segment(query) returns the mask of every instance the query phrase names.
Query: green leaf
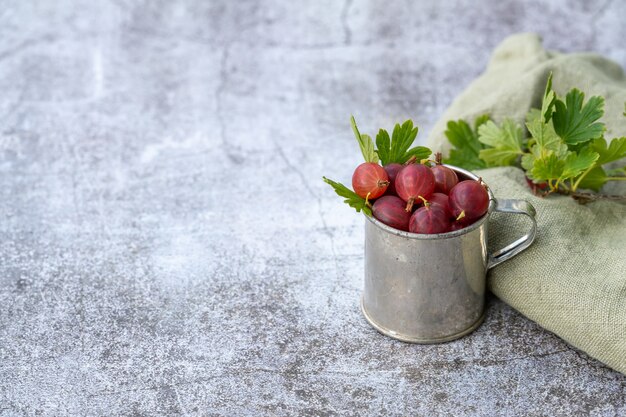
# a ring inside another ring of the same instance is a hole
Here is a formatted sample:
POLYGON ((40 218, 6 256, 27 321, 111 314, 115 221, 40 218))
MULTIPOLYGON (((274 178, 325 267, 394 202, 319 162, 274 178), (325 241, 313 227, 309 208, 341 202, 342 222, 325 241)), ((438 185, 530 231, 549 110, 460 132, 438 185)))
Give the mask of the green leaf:
POLYGON ((487 166, 485 162, 479 158, 479 151, 485 147, 479 142, 477 131, 489 118, 488 114, 478 117, 475 122, 475 130, 473 130, 468 123, 463 120, 453 121, 449 121, 445 133, 446 136, 454 148, 450 150, 449 157, 444 160, 445 163, 470 170, 485 168, 487 166))
POLYGON ((344 198, 344 203, 348 204, 351 207, 355 208, 357 212, 363 211, 366 215, 370 216, 372 215, 371 208, 367 204, 365 199, 359 196, 354 192, 342 184, 333 181, 323 176, 323 180, 328 184, 332 186, 335 191, 339 196, 344 198))
POLYGON ((412 120, 407 120, 402 125, 396 124, 392 133, 391 146, 391 162, 399 163, 401 164, 407 161, 410 156, 407 156, 407 152, 416 138, 418 131, 417 127, 414 128, 412 120))
POLYGON ((603 136, 592 141, 589 147, 600 155, 597 164, 602 165, 607 163, 626 158, 626 137, 614 138, 607 147, 607 143, 603 136))
POLYGON ((355 117, 351 116, 351 126, 361 150, 361 151, 366 162, 378 163, 378 156, 375 150, 374 144, 370 136, 364 134, 360 134, 354 118, 355 117))
POLYGON ((376 137, 377 152, 383 166, 392 163, 396 163, 403 164, 414 155, 418 159, 427 159, 432 153, 429 148, 421 146, 410 148, 416 138, 418 132, 418 128, 413 126, 412 120, 407 120, 401 125, 396 123, 390 140, 389 133, 384 129, 380 129, 376 137))
POLYGON ((418 161, 429 158, 429 157, 432 153, 431 149, 423 146, 417 146, 408 150, 405 154, 406 159, 405 163, 410 157, 415 156, 417 161, 418 161))
POLYGON ((526 124, 534 122, 537 120, 541 120, 541 114, 542 116, 541 110, 540 110, 536 108, 531 108, 527 113, 525 118, 526 122, 526 124))
POLYGON ((391 147, 391 143, 389 135, 387 131, 383 129, 380 129, 376 137, 377 152, 383 166, 390 163, 391 152, 390 147, 391 147))
POLYGON ((534 166, 534 165, 536 158, 534 154, 530 153, 527 153, 522 156, 521 161, 521 165, 524 170, 527 171, 527 175, 532 178, 532 174, 531 172, 534 166))
POLYGON ((361 142, 359 143, 366 162, 378 163, 379 161, 378 155, 375 149, 374 143, 372 139, 369 135, 363 134, 361 136, 361 142))
POLYGON ((444 132, 451 144, 457 148, 468 148, 474 152, 477 158, 479 150, 483 148, 483 147, 478 140, 478 136, 471 128, 468 123, 463 120, 456 121, 449 121, 447 124, 447 130, 444 132))
POLYGON ((590 189, 598 192, 607 181, 607 175, 603 168, 599 166, 597 166, 590 171, 583 177, 578 186, 578 188, 586 189, 590 189))
POLYGON ((550 123, 544 123, 539 119, 535 119, 527 122, 526 124, 527 128, 533 139, 535 139, 535 143, 538 147, 539 153, 546 154, 546 151, 552 151, 560 155, 564 155, 567 151, 567 147, 557 135, 550 123))
POLYGON ((478 132, 478 129, 485 123, 490 120, 490 118, 489 114, 484 114, 477 117, 476 118, 474 122, 474 132, 478 132))
POLYGON ((488 148, 480 151, 479 155, 482 160, 484 160, 489 167, 500 166, 509 166, 514 165, 516 161, 516 157, 522 153, 517 153, 511 151, 511 150, 495 148, 488 148))
POLYGON ((597 152, 593 152, 589 147, 585 147, 579 152, 570 152, 564 160, 564 167, 562 175, 563 178, 571 178, 576 177, 594 165, 599 158, 599 154, 597 152))
POLYGON ((523 133, 521 127, 511 119, 505 119, 500 128, 493 121, 489 121, 479 127, 478 132, 479 135, 478 140, 482 143, 491 147, 479 151, 479 157, 491 166, 502 166, 513 165, 519 155, 523 154, 522 148, 523 144, 523 133))
POLYGON ((552 89, 552 72, 550 72, 546 85, 544 92, 542 103, 542 107, 540 111, 541 121, 546 123, 549 122, 553 114, 553 108, 555 103, 556 97, 555 93, 552 89))
POLYGON ((604 113, 604 98, 597 96, 591 97, 587 103, 583 106, 584 94, 577 89, 572 89, 566 96, 565 102, 557 99, 555 102, 555 110, 553 116, 553 123, 555 131, 568 145, 575 145, 586 142, 592 139, 602 136, 605 129, 604 124, 596 121, 601 118, 604 113))
POLYGON ((557 179, 562 176, 565 164, 565 160, 559 159, 555 154, 551 154, 545 158, 537 159, 535 160, 531 172, 533 180, 537 181, 541 181, 557 179))
POLYGON ((409 119, 401 125, 396 123, 390 140, 389 133, 384 129, 380 129, 376 137, 376 143, 377 151, 381 164, 386 165, 392 163, 402 164, 409 160, 413 155, 418 159, 426 159, 431 155, 431 150, 424 146, 411 147, 417 136, 417 126, 413 127, 413 122, 409 119))
POLYGON ((474 170, 483 169, 487 167, 486 163, 482 160, 476 155, 475 155, 466 148, 462 149, 451 149, 449 153, 449 157, 443 160, 445 164, 447 164, 463 168, 471 171, 474 170))

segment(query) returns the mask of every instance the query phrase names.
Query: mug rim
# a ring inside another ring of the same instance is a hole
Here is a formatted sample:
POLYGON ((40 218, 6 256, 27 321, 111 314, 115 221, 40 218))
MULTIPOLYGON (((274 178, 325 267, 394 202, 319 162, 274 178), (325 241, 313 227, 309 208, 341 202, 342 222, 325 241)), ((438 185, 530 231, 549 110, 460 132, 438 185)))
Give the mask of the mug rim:
MULTIPOLYGON (((368 220, 374 225, 388 233, 409 239, 420 240, 430 240, 454 238, 471 232, 482 225, 493 211, 496 205, 496 201, 490 187, 483 181, 486 186, 489 197, 489 204, 487 212, 483 216, 467 227, 454 231, 435 234, 422 234, 399 230, 385 224, 372 216, 364 215, 367 220, 368 220)), ((443 165, 473 180, 478 180, 480 177, 469 171, 452 165, 444 164, 443 165)))

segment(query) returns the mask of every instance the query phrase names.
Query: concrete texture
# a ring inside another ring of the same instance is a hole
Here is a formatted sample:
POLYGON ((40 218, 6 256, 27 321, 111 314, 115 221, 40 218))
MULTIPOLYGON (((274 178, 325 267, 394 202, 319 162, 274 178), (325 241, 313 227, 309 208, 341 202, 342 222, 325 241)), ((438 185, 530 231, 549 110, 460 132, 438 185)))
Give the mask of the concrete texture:
POLYGON ((597 51, 626 65, 625 2, 503 1, 476 2, 270 1, 97 1, 3 1, 0 16, 0 416, 43 415, 277 415, 391 415, 626 415, 626 378, 571 347, 491 297, 484 326, 468 337, 451 343, 426 346, 403 344, 380 335, 364 321, 357 306, 362 284, 363 220, 343 204, 321 180, 322 174, 346 182, 360 157, 347 120, 352 112, 366 133, 412 116, 421 127, 420 139, 448 104, 485 66, 491 49, 508 33, 533 30, 542 33, 549 49, 597 51))

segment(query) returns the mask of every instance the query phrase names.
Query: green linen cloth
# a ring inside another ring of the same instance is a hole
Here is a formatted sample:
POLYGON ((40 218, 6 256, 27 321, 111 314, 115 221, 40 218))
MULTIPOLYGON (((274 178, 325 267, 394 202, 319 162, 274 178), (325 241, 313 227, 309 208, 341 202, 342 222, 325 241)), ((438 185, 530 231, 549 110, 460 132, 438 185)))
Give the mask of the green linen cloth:
MULTIPOLYGON (((535 197, 525 183, 523 171, 513 167, 485 169, 477 172, 492 189, 497 199, 516 198, 529 200, 537 209, 538 234, 534 244, 523 253, 491 270, 488 277, 489 288, 494 294, 526 316, 578 348, 611 367, 626 374, 626 205, 609 201, 597 201, 582 206, 567 196, 535 197)), ((553 87, 561 97, 573 86, 586 92, 586 98, 599 94, 606 98, 604 122, 607 126, 607 139, 626 135, 626 119, 622 114, 626 97, 626 79, 620 66, 593 53, 561 54, 544 50, 537 34, 518 34, 507 38, 496 48, 486 71, 457 98, 435 126, 429 138, 429 146, 435 151, 447 152, 449 145, 443 133, 448 120, 466 119, 471 124, 476 116, 489 112, 497 122, 506 117, 512 117, 522 123, 529 108, 539 106, 549 72, 553 71, 553 87)), ((522 216, 498 214, 490 221, 490 247, 501 247, 523 233, 528 226, 522 216)), ((604 192, 625 193, 623 182, 605 187, 604 192)))

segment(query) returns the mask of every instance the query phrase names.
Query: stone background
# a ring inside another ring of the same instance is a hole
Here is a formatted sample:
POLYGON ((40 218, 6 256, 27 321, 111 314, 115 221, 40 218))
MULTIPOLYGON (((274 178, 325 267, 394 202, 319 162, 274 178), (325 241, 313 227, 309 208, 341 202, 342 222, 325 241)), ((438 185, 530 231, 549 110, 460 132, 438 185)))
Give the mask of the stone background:
POLYGON ((411 117, 421 126, 420 140, 452 99, 486 66, 491 49, 509 34, 521 31, 541 32, 548 48, 566 51, 595 50, 626 66, 626 4, 622 1, 351 1, 37 1, 1 1, 0 11, 0 416, 43 415, 218 415, 222 416, 419 415, 626 415, 626 378, 571 347, 491 297, 484 326, 470 336, 447 344, 425 346, 405 344, 380 335, 365 322, 358 308, 363 266, 363 219, 347 208, 321 179, 322 174, 347 183, 361 156, 349 128, 348 115, 354 114, 365 132, 411 117))

